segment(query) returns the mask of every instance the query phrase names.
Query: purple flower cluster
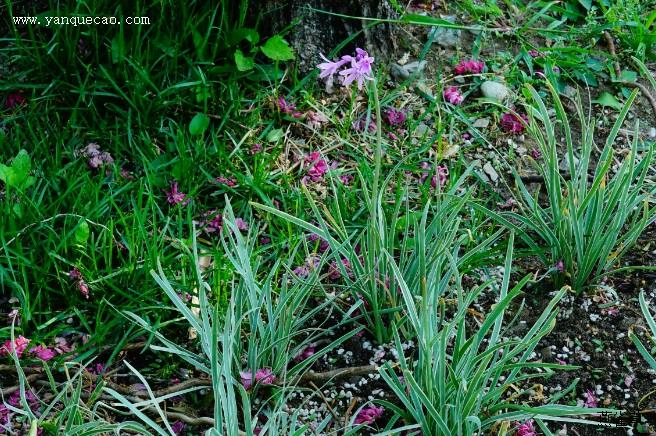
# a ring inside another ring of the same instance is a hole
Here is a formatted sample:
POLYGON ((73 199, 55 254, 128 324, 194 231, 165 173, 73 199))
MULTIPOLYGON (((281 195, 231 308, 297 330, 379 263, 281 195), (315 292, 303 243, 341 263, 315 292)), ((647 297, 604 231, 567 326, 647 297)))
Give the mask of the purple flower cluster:
POLYGON ((545 54, 535 49, 532 49, 528 51, 529 56, 530 56, 533 58, 540 58, 545 56, 545 54))
POLYGON ((12 352, 16 351, 15 352, 18 358, 21 358, 24 352, 27 348, 31 340, 21 335, 15 338, 14 341, 8 340, 0 347, 0 357, 8 355, 12 352))
MULTIPOLYGON (((338 280, 342 275, 342 273, 339 266, 334 259, 330 264, 328 274, 329 279, 334 280, 338 280)), ((346 271, 349 276, 352 277, 351 267, 350 262, 345 258, 341 258, 341 262, 346 271)))
POLYGON ((423 173, 420 181, 423 185, 432 172, 431 182, 431 186, 434 190, 439 186, 444 187, 448 179, 449 172, 447 167, 441 165, 437 165, 434 170, 431 170, 431 165, 427 162, 423 162, 420 167, 424 170, 428 170, 423 173))
POLYGON ((402 125, 406 120, 407 117, 404 111, 394 108, 386 108, 383 114, 383 118, 387 123, 390 126, 394 127, 402 125))
POLYGON ((187 197, 187 194, 179 191, 179 187, 178 182, 174 180, 171 182, 169 191, 165 191, 167 198, 167 202, 172 205, 176 205, 177 204, 182 203, 182 206, 186 206, 190 201, 191 199, 187 197))
POLYGON ((463 95, 459 92, 457 88, 452 86, 446 89, 443 94, 445 100, 454 105, 461 105, 464 100, 464 99, 463 95))
MULTIPOLYGON (((4 433, 2 426, 9 429, 14 413, 7 405, 18 409, 21 409, 21 402, 20 391, 15 391, 6 401, 7 406, 4 404, 0 403, 0 427, 0 432, 4 433)), ((30 391, 26 389, 25 394, 25 398, 31 411, 38 416, 39 404, 38 398, 30 391)), ((37 434, 42 434, 42 430, 37 434)), ((28 434, 26 432, 20 434, 28 434)))
POLYGON ((232 178, 228 178, 221 176, 214 179, 216 183, 224 185, 228 187, 234 187, 238 184, 237 183, 236 179, 232 178))
POLYGON ((504 131, 508 133, 520 133, 525 130, 525 126, 528 122, 528 118, 525 114, 521 114, 518 116, 513 113, 505 113, 501 119, 501 126, 504 131))
POLYGON ((327 161, 321 157, 321 153, 314 151, 307 155, 304 159, 306 166, 307 164, 306 175, 302 179, 302 183, 306 184, 309 182, 313 182, 315 183, 321 181, 330 168, 327 161))
POLYGON ((76 156, 83 156, 88 158, 88 166, 93 169, 97 169, 101 167, 106 164, 112 164, 114 161, 113 157, 107 152, 103 152, 100 148, 100 145, 96 143, 90 143, 85 147, 76 151, 76 156))
POLYGON ((381 406, 370 405, 361 409, 355 419, 354 423, 357 425, 367 425, 371 424, 383 415, 385 409, 381 406))
POLYGON ((74 283, 79 292, 83 295, 85 299, 89 299, 89 288, 82 274, 76 267, 68 273, 69 277, 74 283))
POLYGON ((591 390, 587 390, 584 396, 585 396, 585 400, 583 405, 588 408, 597 408, 598 406, 598 399, 595 395, 591 390))
POLYGON ((279 97, 277 100, 277 104, 280 111, 281 112, 291 116, 296 119, 300 118, 303 114, 296 110, 296 105, 292 103, 287 102, 284 97, 279 97))
POLYGON ((309 345, 302 350, 295 356, 293 360, 296 362, 301 362, 307 359, 312 356, 316 353, 316 349, 313 345, 309 345))
POLYGON ((319 264, 319 257, 315 256, 310 256, 305 260, 305 264, 301 265, 297 267, 292 271, 297 277, 302 278, 307 278, 311 272, 317 268, 319 264))
POLYGON ((250 370, 240 372, 240 377, 243 385, 246 390, 249 390, 254 384, 269 385, 273 384, 275 382, 276 378, 271 368, 261 368, 256 371, 255 374, 250 370), (254 380, 252 379, 254 374, 254 380))
MULTIPOLYGON (((200 229, 209 235, 221 234, 224 222, 223 217, 215 208, 202 214, 202 219, 195 222, 200 229)), ((243 231, 247 231, 249 227, 248 223, 241 218, 235 218, 235 224, 238 230, 243 231)))
POLYGON ((457 75, 470 74, 480 74, 485 68, 485 64, 483 61, 467 60, 462 60, 455 68, 454 70, 457 75))
POLYGON ((537 436, 537 433, 534 427, 534 422, 532 419, 530 419, 521 424, 519 422, 515 422, 515 426, 517 427, 516 432, 516 436, 537 436))
POLYGON ((369 56, 365 50, 356 47, 356 56, 345 55, 338 61, 330 61, 322 54, 320 55, 325 62, 316 65, 321 71, 318 78, 332 80, 334 75, 339 75, 343 85, 348 86, 356 80, 359 90, 361 90, 365 80, 373 80, 372 73, 372 65, 375 59, 369 56))
POLYGON ((18 92, 14 92, 7 95, 5 103, 5 108, 10 109, 12 109, 18 106, 20 106, 26 103, 26 99, 19 93, 18 92))
POLYGON ((6 356, 15 351, 18 358, 22 358, 27 353, 44 361, 50 360, 59 354, 63 354, 72 350, 64 338, 55 338, 56 345, 54 347, 50 348, 40 344, 28 349, 31 340, 21 335, 15 338, 13 342, 11 340, 7 340, 4 344, 0 346, 0 357, 6 356))

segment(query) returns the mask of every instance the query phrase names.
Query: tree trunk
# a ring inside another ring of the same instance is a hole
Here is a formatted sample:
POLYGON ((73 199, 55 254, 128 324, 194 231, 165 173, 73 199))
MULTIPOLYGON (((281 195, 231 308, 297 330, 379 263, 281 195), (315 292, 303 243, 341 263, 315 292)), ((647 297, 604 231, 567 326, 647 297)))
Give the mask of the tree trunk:
POLYGON ((389 23, 381 23, 372 27, 373 21, 361 19, 364 18, 387 19, 399 17, 389 0, 265 0, 256 9, 262 14, 263 20, 261 24, 265 32, 278 33, 291 24, 291 31, 284 36, 292 46, 297 56, 297 64, 299 71, 306 72, 312 69, 321 61, 320 53, 326 55, 349 37, 360 32, 339 54, 351 53, 356 46, 364 48, 372 55, 378 58, 388 57, 398 51, 397 38, 397 29, 389 23), (355 18, 348 18, 327 13, 339 14, 355 18))

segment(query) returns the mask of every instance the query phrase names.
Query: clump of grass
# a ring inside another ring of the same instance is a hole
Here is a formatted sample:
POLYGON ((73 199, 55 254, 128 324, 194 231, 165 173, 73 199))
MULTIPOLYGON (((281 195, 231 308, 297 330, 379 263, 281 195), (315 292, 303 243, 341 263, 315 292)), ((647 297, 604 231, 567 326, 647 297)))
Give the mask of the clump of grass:
MULTIPOLYGON (((463 290, 453 257, 450 270, 446 271, 439 282, 441 292, 432 292, 417 302, 412 291, 392 257, 387 258, 400 285, 409 322, 417 338, 418 353, 414 359, 400 358, 401 376, 396 373, 388 362, 382 367, 381 374, 401 402, 401 406, 382 401, 409 425, 403 426, 404 430, 420 430, 425 434, 437 435, 468 434, 489 430, 495 423, 506 420, 543 419, 590 413, 590 409, 565 406, 556 404, 561 395, 552 399, 548 406, 526 407, 513 404, 513 397, 506 394, 512 384, 546 376, 533 370, 539 367, 550 373, 555 369, 571 369, 576 367, 554 364, 529 362, 530 356, 539 343, 555 326, 558 302, 568 290, 567 286, 557 292, 534 324, 521 339, 505 340, 502 332, 518 320, 517 316, 504 326, 504 320, 511 303, 518 297, 530 276, 525 277, 510 289, 514 238, 511 233, 504 268, 504 275, 500 287, 489 281, 466 292, 463 290), (499 290, 499 301, 479 324, 478 331, 471 332, 466 321, 468 309, 488 285, 499 290), (457 301, 454 315, 450 315, 445 302, 448 295, 457 301)), ((400 336, 395 337, 398 353, 403 356, 400 336)), ((381 434, 394 434, 401 427, 381 434)), ((570 391, 577 384, 576 380, 565 392, 570 391)))
POLYGON ((573 135, 573 123, 568 116, 556 90, 549 84, 555 108, 555 122, 551 116, 543 99, 533 87, 527 85, 528 93, 535 104, 527 108, 534 122, 529 125, 529 132, 536 140, 543 158, 535 166, 543 182, 543 190, 532 192, 517 172, 513 170, 521 212, 494 212, 479 205, 474 205, 507 227, 516 231, 521 238, 558 275, 558 281, 568 283, 578 292, 595 285, 605 276, 624 269, 619 267, 621 258, 633 248, 642 231, 656 220, 656 206, 650 206, 650 202, 656 192, 656 185, 647 179, 653 163, 653 145, 646 150, 640 150, 637 124, 634 130, 631 147, 616 171, 612 173, 618 154, 615 150, 616 139, 637 93, 633 92, 622 108, 615 123, 605 139, 605 145, 598 155, 595 134, 595 120, 585 115, 580 97, 576 101, 576 119, 581 131, 580 141, 575 142, 573 135), (559 151, 561 134, 566 139, 564 157, 559 151), (564 171, 560 168, 563 157, 568 166, 564 171), (546 198, 539 197, 543 191, 546 198))

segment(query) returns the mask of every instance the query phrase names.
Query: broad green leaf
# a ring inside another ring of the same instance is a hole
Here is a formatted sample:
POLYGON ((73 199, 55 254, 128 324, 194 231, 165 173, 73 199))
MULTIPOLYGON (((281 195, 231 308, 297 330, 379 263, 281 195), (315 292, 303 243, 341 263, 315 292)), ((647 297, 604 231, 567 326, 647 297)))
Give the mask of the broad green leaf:
POLYGON ((603 92, 598 99, 591 101, 594 103, 604 106, 613 108, 619 110, 621 110, 623 106, 613 95, 607 92, 603 92))
POLYGON ((267 141, 273 143, 274 143, 281 139, 283 135, 283 130, 281 129, 272 129, 267 135, 267 141))
POLYGON ((254 45, 259 42, 259 36, 258 32, 254 29, 250 28, 238 28, 228 34, 227 38, 227 42, 228 46, 233 46, 237 44, 243 40, 245 40, 254 45))
POLYGON ((83 217, 78 224, 74 234, 75 239, 77 243, 81 245, 85 245, 89 237, 90 233, 89 225, 83 217))
POLYGON ((274 35, 273 37, 269 38, 265 44, 261 48, 262 52, 268 57, 273 60, 278 61, 282 61, 291 60, 295 58, 293 51, 289 46, 287 42, 279 35, 274 35))
POLYGON ((189 130, 190 134, 195 136, 202 135, 209 126, 210 121, 208 116, 202 113, 199 113, 194 116, 189 125, 189 130))
POLYGON ((254 59, 251 57, 245 56, 241 50, 237 49, 234 55, 236 65, 238 70, 243 72, 248 71, 254 68, 254 59))
POLYGON ((22 192, 34 184, 35 178, 29 175, 31 168, 31 161, 29 156, 23 148, 13 160, 10 166, 0 164, 0 179, 9 187, 22 192))
POLYGON ((629 70, 623 70, 620 75, 619 79, 624 82, 634 82, 637 80, 638 76, 637 72, 629 70))
POLYGON ((590 10, 592 6, 592 0, 578 0, 581 5, 587 10, 590 10))
POLYGON ((111 51, 112 63, 116 64, 123 60, 125 56, 125 46, 123 38, 117 35, 111 41, 111 51))

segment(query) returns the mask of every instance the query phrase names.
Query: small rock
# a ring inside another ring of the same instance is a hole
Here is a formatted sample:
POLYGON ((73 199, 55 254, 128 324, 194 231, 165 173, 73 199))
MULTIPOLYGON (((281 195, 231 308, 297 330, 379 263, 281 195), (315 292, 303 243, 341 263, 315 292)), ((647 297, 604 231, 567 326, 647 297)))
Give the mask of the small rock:
POLYGON ((479 118, 474 122, 472 126, 476 128, 487 128, 490 122, 489 118, 479 118))
POLYGON ((410 77, 410 73, 403 66, 396 63, 393 63, 391 66, 390 73, 394 80, 398 81, 402 81, 407 79, 410 77))
POLYGON ((414 61, 401 65, 395 62, 391 66, 390 73, 395 80, 400 81, 406 80, 414 76, 419 76, 424 70, 426 65, 426 61, 414 61))
POLYGON ((577 92, 576 88, 573 87, 569 85, 566 85, 562 92, 562 94, 569 98, 571 98, 575 97, 577 92))
POLYGON ((484 96, 495 101, 500 102, 504 101, 511 94, 507 86, 501 83, 493 81, 484 81, 481 86, 481 91, 484 96))
POLYGON ((403 66, 404 69, 410 73, 410 75, 414 75, 417 74, 422 73, 425 68, 426 64, 426 61, 413 61, 403 66))
MULTIPOLYGON (((570 156, 566 155, 565 156, 561 161, 559 165, 559 169, 562 171, 569 172, 569 157, 570 156)), ((574 165, 575 169, 578 166, 579 160, 575 155, 574 157, 574 165)))
MULTIPOLYGON (((454 48, 460 45, 462 31, 458 29, 454 29, 440 26, 436 26, 429 30, 429 38, 432 37, 441 47, 448 48, 454 48)), ((454 16, 441 16, 441 18, 454 24, 457 18, 454 16)))
POLYGON ((430 87, 427 86, 423 81, 419 81, 416 86, 416 89, 422 93, 423 93, 431 97, 433 96, 433 93, 430 87))
POLYGON ((491 162, 486 162, 483 167, 483 171, 489 176, 490 180, 494 183, 496 183, 499 178, 498 174, 494 168, 490 163, 491 162))
POLYGON ((427 132, 429 128, 428 127, 425 123, 420 123, 417 127, 415 131, 415 135, 418 136, 422 136, 427 132))
POLYGON ((656 127, 651 127, 649 131, 649 137, 652 138, 656 138, 656 127))

